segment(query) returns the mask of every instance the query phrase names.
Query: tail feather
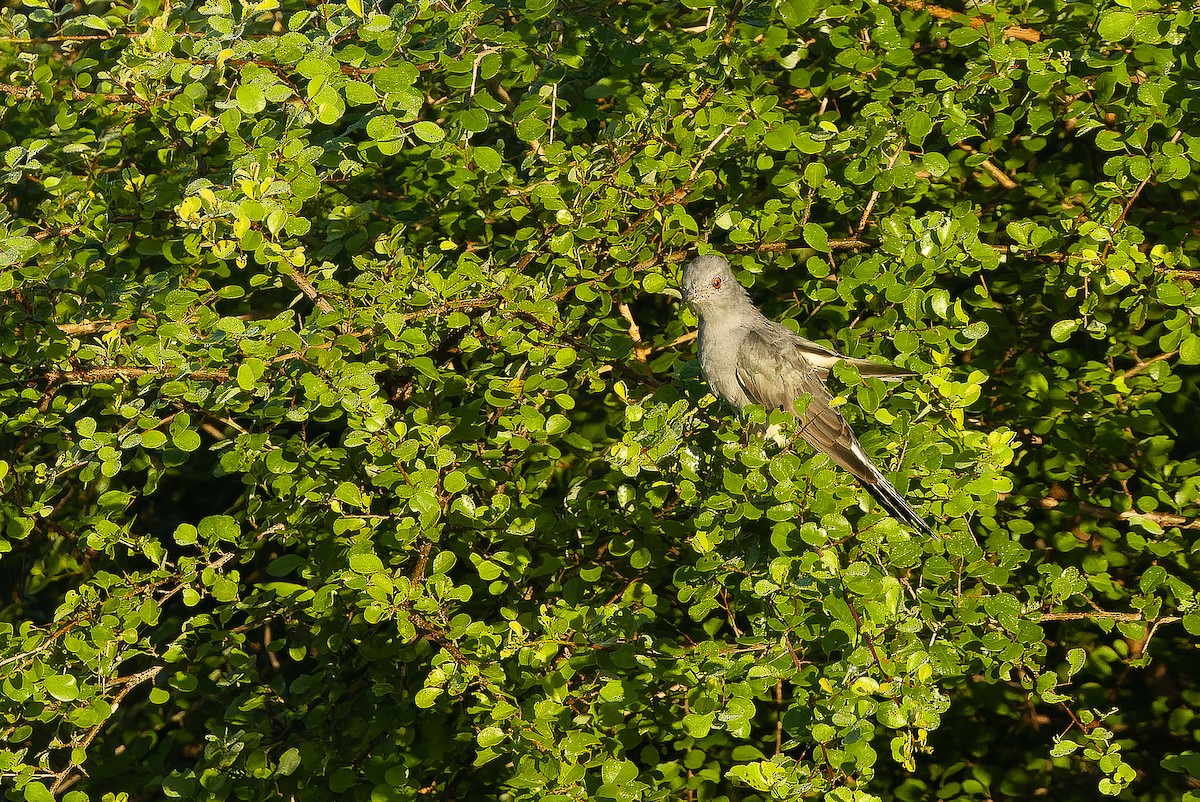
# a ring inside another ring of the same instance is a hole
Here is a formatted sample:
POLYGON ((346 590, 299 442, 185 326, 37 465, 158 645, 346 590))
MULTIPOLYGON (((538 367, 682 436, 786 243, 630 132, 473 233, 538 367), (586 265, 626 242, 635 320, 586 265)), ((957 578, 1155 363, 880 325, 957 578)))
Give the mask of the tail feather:
POLYGON ((895 518, 928 536, 933 536, 934 532, 925 520, 912 508, 898 491, 880 474, 876 474, 875 482, 863 482, 864 487, 879 503, 883 507, 895 518))
POLYGON ((893 365, 873 362, 865 359, 852 359, 847 361, 858 369, 861 376, 878 378, 885 381, 898 381, 916 375, 914 371, 904 368, 900 368, 893 365))

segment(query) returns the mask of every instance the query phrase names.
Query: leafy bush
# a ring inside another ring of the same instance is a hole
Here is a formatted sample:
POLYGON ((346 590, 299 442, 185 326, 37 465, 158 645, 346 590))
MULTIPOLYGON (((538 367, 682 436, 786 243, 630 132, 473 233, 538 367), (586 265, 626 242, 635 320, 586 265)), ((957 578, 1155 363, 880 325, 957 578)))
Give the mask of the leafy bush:
POLYGON ((1160 4, 1008 3, 960 13, 916 1, 742 3, 305 3, 53 5, 30 0, 2 12, 4 205, 0 215, 0 476, 4 605, 0 617, 0 774, 8 798, 364 799, 984 799, 1197 798, 1196 576, 1198 387, 1196 36, 1194 12, 1160 4), (940 532, 922 540, 873 508, 851 478, 802 448, 768 449, 708 395, 693 366, 693 323, 674 288, 682 261, 707 251, 727 254, 766 311, 851 356, 879 355, 922 374, 893 388, 840 367, 831 380, 866 448, 940 532))

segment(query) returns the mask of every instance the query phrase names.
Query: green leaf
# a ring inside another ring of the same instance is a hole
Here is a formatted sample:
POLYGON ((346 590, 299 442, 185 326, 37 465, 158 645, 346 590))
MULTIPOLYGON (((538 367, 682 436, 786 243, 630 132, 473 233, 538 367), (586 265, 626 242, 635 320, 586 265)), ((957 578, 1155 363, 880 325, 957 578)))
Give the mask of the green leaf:
POLYGON ((214 600, 218 602, 230 602, 238 599, 238 586, 236 582, 228 576, 222 575, 216 577, 212 585, 212 595, 214 600))
POLYGON ((548 130, 548 124, 540 119, 532 116, 523 119, 518 122, 516 126, 516 133, 520 139, 527 141, 539 140, 545 136, 548 130))
POLYGON ((206 543, 212 544, 220 542, 235 542, 241 537, 241 528, 238 520, 231 516, 225 515, 213 515, 202 518, 197 527, 199 538, 206 543))
POLYGON ((965 26, 956 29, 950 33, 949 40, 951 45, 955 47, 965 47, 979 40, 982 35, 978 29, 972 26, 965 26))
POLYGON ((803 228, 804 239, 807 244, 814 249, 821 252, 829 252, 828 238, 824 229, 820 226, 814 223, 806 223, 803 228))
POLYGON ((378 556, 372 553, 358 553, 350 555, 349 562, 350 568, 357 573, 362 574, 371 574, 380 572, 384 570, 384 565, 378 556))
POLYGON ((302 762, 300 750, 296 746, 286 750, 280 755, 276 771, 277 776, 290 776, 300 767, 302 762))
POLYGON ((341 482, 334 491, 333 496, 340 501, 353 507, 359 508, 363 507, 364 503, 361 492, 358 486, 350 482, 341 482))
POLYGON ((235 97, 239 109, 244 113, 252 116, 265 110, 267 102, 266 94, 259 86, 252 84, 248 85, 244 84, 236 88, 235 97))
POLYGON ((268 574, 273 577, 280 577, 288 575, 299 569, 306 564, 306 560, 298 555, 284 555, 269 563, 266 569, 268 574))
POLYGON ((484 131, 488 128, 490 121, 487 112, 482 109, 476 108, 463 111, 457 118, 458 123, 467 131, 473 133, 479 133, 484 131))
POLYGON ((54 802, 54 797, 48 788, 40 782, 36 781, 31 781, 24 785, 22 789, 23 797, 26 802, 54 802))
POLYGON ((502 161, 500 154, 493 148, 486 146, 479 146, 472 148, 471 154, 476 164, 487 173, 494 173, 501 167, 502 161))
POLYGON ((922 158, 922 162, 924 169, 930 173, 933 177, 939 177, 945 174, 950 169, 950 164, 947 158, 943 155, 939 153, 927 153, 922 158))
POLYGON ((1097 147, 1106 151, 1117 151, 1125 149, 1125 142, 1120 132, 1109 130, 1102 130, 1097 133, 1096 140, 1097 147))
POLYGON ((359 81, 348 81, 343 88, 343 90, 347 103, 354 105, 362 105, 379 103, 379 97, 374 88, 369 84, 359 81))
POLYGON ((814 0, 782 0, 777 4, 777 9, 783 22, 790 28, 796 29, 811 18, 817 10, 814 0))
POLYGON ((79 690, 76 678, 71 675, 50 675, 43 680, 43 685, 48 693, 59 701, 67 702, 75 700, 79 695, 79 690))
POLYGON ((1120 10, 1110 10, 1101 14, 1098 29, 1098 33, 1103 40, 1112 42, 1119 41, 1126 38, 1132 34, 1136 20, 1136 15, 1132 12, 1120 10))
POLYGON ((427 121, 422 121, 414 124, 413 129, 416 136, 424 142, 433 143, 442 141, 445 137, 445 132, 435 123, 427 121))
POLYGON ((141 438, 141 445, 147 449, 159 449, 166 445, 168 441, 166 434, 157 430, 150 430, 142 433, 141 438))
POLYGON ((442 695, 443 691, 441 688, 423 688, 414 695, 414 704, 419 708, 426 709, 431 707, 435 704, 438 697, 442 695))
POLYGON ((1051 337, 1057 342, 1065 342, 1079 327, 1079 321, 1075 320, 1063 320, 1055 323, 1051 329, 1051 337))
POLYGON ((377 90, 384 93, 396 92, 413 86, 419 74, 417 68, 411 64, 403 63, 398 65, 385 67, 376 71, 372 77, 372 83, 377 90))
POLYGON ((477 742, 481 748, 489 748, 497 745, 503 742, 506 736, 503 731, 498 727, 492 727, 482 728, 477 737, 477 742))
POLYGON ((1200 364, 1200 334, 1194 333, 1190 333, 1184 339, 1179 348, 1179 359, 1181 364, 1190 365, 1200 364))
POLYGON ((466 475, 461 471, 455 470, 447 474, 443 480, 443 489, 446 493, 455 494, 462 492, 468 485, 468 481, 466 475))
POLYGON ((200 436, 197 432, 172 425, 170 432, 172 442, 175 447, 185 452, 189 452, 196 451, 201 445, 201 440, 200 436))
POLYGON ((247 358, 237 369, 236 376, 238 385, 245 390, 252 390, 265 372, 265 364, 260 360, 252 358, 247 358))
POLYGON ((197 528, 191 524, 184 523, 179 525, 175 530, 173 538, 178 545, 185 546, 191 545, 197 542, 198 534, 197 528))

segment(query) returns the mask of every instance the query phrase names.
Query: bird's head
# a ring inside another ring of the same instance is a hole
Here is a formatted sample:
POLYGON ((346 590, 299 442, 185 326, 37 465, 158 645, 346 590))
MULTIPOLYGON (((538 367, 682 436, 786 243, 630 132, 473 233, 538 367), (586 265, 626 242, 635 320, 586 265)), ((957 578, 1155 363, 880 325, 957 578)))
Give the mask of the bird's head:
POLYGON ((748 297, 745 291, 737 281, 728 262, 723 257, 711 255, 699 257, 690 262, 684 270, 681 283, 682 298, 699 317, 709 310, 736 307, 748 303, 748 297))

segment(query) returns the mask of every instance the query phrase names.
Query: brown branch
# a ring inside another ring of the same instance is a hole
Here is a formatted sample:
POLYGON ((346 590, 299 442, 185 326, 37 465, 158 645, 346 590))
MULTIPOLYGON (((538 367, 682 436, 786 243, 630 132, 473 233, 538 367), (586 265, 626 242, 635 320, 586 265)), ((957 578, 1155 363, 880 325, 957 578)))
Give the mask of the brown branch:
POLYGON ((743 9, 743 4, 741 0, 735 0, 731 5, 731 7, 722 40, 725 45, 729 45, 740 14, 743 9))
MULTIPOLYGON (((1140 512, 1136 510, 1117 511, 1084 501, 1047 497, 1028 501, 1027 506, 1046 510, 1055 509, 1064 504, 1074 505, 1079 513, 1092 517, 1109 520, 1132 521, 1140 517, 1166 527, 1177 527, 1183 529, 1200 529, 1200 519, 1183 517, 1172 513, 1154 512, 1140 512)), ((1000 494, 998 498, 1002 500, 1009 498, 1012 494, 1000 494)))
MULTIPOLYGON (((960 11, 949 9, 923 2, 923 0, 902 0, 902 4, 913 11, 926 11, 936 18, 943 20, 950 20, 956 16, 963 15, 960 11)), ((1039 43, 1041 38, 1040 32, 1030 28, 1014 26, 1005 29, 1003 33, 1005 38, 1016 39, 1030 43, 1039 43)), ((983 27, 990 21, 982 17, 972 17, 967 20, 970 25, 975 28, 983 27)))
MULTIPOLYGON (((25 100, 32 96, 45 98, 42 92, 35 87, 23 87, 6 83, 0 83, 0 93, 11 95, 21 100, 25 100)), ((71 93, 73 99, 80 100, 96 97, 112 102, 123 102, 126 97, 118 93, 103 94, 83 92, 74 88, 71 93)))
POLYGON ((784 680, 780 679, 776 681, 775 692, 775 701, 777 708, 777 712, 775 728, 775 744, 774 755, 782 754, 783 732, 784 702, 783 690, 784 680))
MULTIPOLYGON (((89 100, 96 99, 118 104, 133 103, 143 107, 147 107, 147 101, 131 93, 98 93, 86 92, 73 87, 63 93, 75 100, 89 100)), ((0 83, 0 93, 11 95, 21 100, 28 99, 32 97, 40 97, 49 100, 37 87, 24 87, 6 83, 0 83)), ((161 97, 169 97, 178 92, 173 92, 161 97)))
POLYGON ((621 303, 619 306, 619 311, 629 324, 629 334, 634 343, 634 355, 637 360, 643 363, 647 362, 647 357, 651 350, 650 346, 642 340, 640 329, 627 303, 621 303))
MULTIPOLYGON (((421 614, 406 608, 409 617, 416 625, 425 632, 425 638, 441 646, 461 667, 470 663, 454 642, 449 639, 444 632, 440 630, 421 614)), ((486 683, 487 679, 480 675, 479 681, 486 683)))
POLYGON ((1165 267, 1156 267, 1155 271, 1161 273, 1180 277, 1187 280, 1200 281, 1200 271, 1165 267))
MULTIPOLYGON (((1117 229, 1121 224, 1147 184, 1154 173, 1150 172, 1139 184, 1122 209, 1121 213, 1109 229, 1109 235, 1114 235, 1117 229)), ((1099 258, 1103 261, 1110 251, 1116 237, 1110 236, 1099 258)), ((1182 134, 1182 129, 1177 131, 1170 141, 1171 144, 1177 143, 1182 134)))
MULTIPOLYGON (((305 295, 309 298, 320 312, 324 314, 332 314, 337 311, 302 273, 296 268, 292 268, 283 271, 301 291, 305 295)), ((348 320, 342 320, 338 325, 338 329, 342 335, 350 334, 350 325, 348 320)))
POLYGON ((182 376, 199 381, 212 381, 217 382, 226 381, 229 377, 229 371, 225 369, 190 371, 182 374, 172 370, 153 368, 115 367, 102 367, 76 371, 50 371, 33 378, 47 381, 53 384, 64 383, 93 383, 107 381, 118 378, 135 378, 146 375, 157 376, 182 376))
MULTIPOLYGON (((134 689, 148 680, 152 680, 163 670, 164 666, 159 665, 133 675, 115 680, 113 684, 121 684, 122 688, 108 704, 114 712, 126 696, 134 689)), ((82 764, 72 761, 57 775, 51 789, 51 793, 57 793, 63 790, 76 780, 71 776, 79 771, 82 764)), ((73 749, 78 748, 85 751, 99 733, 102 728, 109 723, 109 718, 90 727, 82 742, 70 744, 73 749)))
MULTIPOLYGON (((69 236, 84 226, 83 222, 35 232, 32 236, 37 242, 44 242, 48 239, 69 236)), ((167 219, 173 217, 173 213, 158 212, 148 217, 144 217, 140 215, 113 215, 108 218, 108 222, 115 224, 167 219)))
POLYGON ((855 237, 850 238, 841 238, 828 240, 828 245, 831 250, 861 250, 871 247, 870 243, 866 242, 855 237))
POLYGON ((426 541, 421 546, 417 562, 412 572, 411 581, 414 586, 419 585, 424 581, 425 573, 428 559, 432 546, 432 541, 426 541))
MULTIPOLYGON (((648 369, 643 372, 636 371, 629 365, 622 361, 605 364, 601 369, 608 368, 618 372, 630 379, 653 389, 662 386, 663 382, 657 379, 648 369)), ((578 351, 583 351, 594 357, 599 361, 603 361, 604 357, 591 343, 584 339, 565 334, 566 345, 570 345, 578 351)), ((530 314, 522 312, 514 316, 523 320, 542 333, 554 337, 560 336, 553 328, 530 314)), ((545 345, 554 345, 559 343, 544 341, 545 345)))
MULTIPOLYGON (((619 268, 615 267, 591 279, 581 282, 577 285, 573 285, 562 290, 551 297, 557 304, 580 286, 593 286, 610 278, 619 268)), ((632 269, 635 274, 643 271, 659 263, 683 261, 688 255, 686 251, 677 251, 665 255, 660 258, 651 258, 635 264, 632 269)))
MULTIPOLYGON (((117 31, 108 34, 74 35, 56 35, 44 37, 0 37, 0 44, 36 44, 66 42, 99 41, 105 41, 120 37, 134 37, 143 35, 143 32, 125 31, 117 31)), ((204 38, 210 35, 208 32, 172 31, 172 35, 194 38, 204 38)), ((271 34, 243 34, 244 38, 261 38, 271 34)))
POLYGON ((1176 616, 1170 616, 1159 619, 1150 619, 1141 613, 1130 613, 1098 611, 1081 612, 1041 613, 1038 621, 1064 621, 1104 619, 1122 621, 1144 621, 1158 624, 1179 622, 1183 618, 1176 616))
POLYGON ((672 119, 672 123, 682 118, 692 119, 698 112, 708 105, 715 92, 713 86, 706 86, 701 91, 697 97, 696 104, 694 107, 685 110, 672 119))
POLYGON ((694 182, 704 163, 717 147, 742 121, 749 112, 743 112, 739 117, 735 123, 725 127, 722 131, 709 145, 702 154, 682 187, 674 193, 669 193, 677 195, 686 192, 694 182))
POLYGON ((693 330, 682 335, 659 349, 653 349, 656 350, 663 350, 667 349, 690 342, 696 339, 698 335, 697 331, 693 330))
POLYGON ((90 334, 115 330, 122 330, 134 324, 133 320, 127 320, 115 322, 108 320, 100 320, 96 321, 84 321, 77 323, 71 323, 55 324, 61 333, 68 335, 77 335, 90 334))
MULTIPOLYGON (((1018 187, 1018 184, 992 162, 989 157, 985 157, 985 159, 980 166, 987 172, 1003 187, 1010 190, 1018 187)), ((957 147, 973 155, 977 155, 978 151, 966 143, 959 143, 957 147)))
MULTIPOLYGON (((750 251, 757 252, 778 253, 789 250, 812 249, 807 243, 800 241, 789 242, 782 241, 778 242, 763 243, 750 249, 750 251)), ((828 246, 830 250, 862 250, 872 247, 872 243, 863 240, 856 237, 829 239, 828 246)), ((734 249, 735 254, 743 249, 734 249)))
MULTIPOLYGON (((881 194, 879 190, 874 190, 861 217, 857 228, 854 233, 856 237, 865 229, 869 218, 881 194)), ((899 157, 904 151, 905 142, 901 142, 892 156, 889 160, 886 170, 889 171, 893 169, 899 157)))
POLYGON ((405 313, 404 318, 406 322, 426 317, 439 315, 447 312, 469 310, 485 306, 494 306, 502 297, 498 292, 475 298, 457 299, 448 301, 411 312, 405 313))
POLYGON ((325 314, 332 314, 336 312, 334 308, 316 289, 310 281, 295 268, 284 271, 297 287, 312 301, 319 311, 325 314))
POLYGON ((82 621, 79 619, 68 621, 68 622, 46 637, 46 639, 28 651, 13 655, 0 660, 0 667, 11 663, 30 658, 50 647, 54 645, 59 638, 71 630, 82 621))
MULTIPOLYGON (((15 37, 0 37, 0 44, 27 44, 84 41, 104 41, 113 38, 116 34, 94 34, 92 35, 58 35, 46 37, 27 38, 15 37)), ((132 34, 118 34, 127 36, 132 34)))
POLYGON ((1125 371, 1121 375, 1121 379, 1127 379, 1141 372, 1154 363, 1172 358, 1178 354, 1178 349, 1173 351, 1162 353, 1143 361, 1139 360, 1135 366, 1125 371))
POLYGON ((33 233, 33 239, 39 242, 43 242, 53 237, 68 236, 81 228, 83 224, 79 223, 54 229, 49 229, 33 233))

